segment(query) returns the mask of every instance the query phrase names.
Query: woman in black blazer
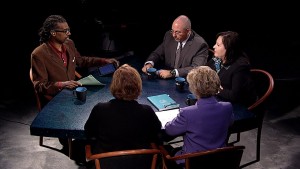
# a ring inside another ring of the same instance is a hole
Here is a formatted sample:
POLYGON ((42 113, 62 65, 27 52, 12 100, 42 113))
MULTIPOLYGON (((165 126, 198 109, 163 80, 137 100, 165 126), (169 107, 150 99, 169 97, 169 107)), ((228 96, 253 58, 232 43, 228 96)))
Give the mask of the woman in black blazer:
POLYGON ((256 96, 250 72, 251 66, 248 56, 243 52, 241 43, 239 35, 237 32, 229 31, 224 32, 217 33, 217 37, 216 44, 213 46, 214 50, 214 57, 208 62, 208 66, 217 71, 221 81, 221 85, 222 89, 217 95, 218 99, 224 101, 230 101, 233 105, 234 110, 235 120, 246 118, 252 116, 253 114, 247 110, 247 107, 256 100, 256 96))

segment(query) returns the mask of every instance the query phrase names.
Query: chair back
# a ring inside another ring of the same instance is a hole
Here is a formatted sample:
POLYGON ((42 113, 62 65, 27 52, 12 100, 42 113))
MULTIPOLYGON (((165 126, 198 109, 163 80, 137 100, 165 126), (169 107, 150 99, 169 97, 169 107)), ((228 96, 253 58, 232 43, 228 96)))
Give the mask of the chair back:
MULTIPOLYGON (((36 100, 37 107, 39 112, 41 111, 42 107, 42 106, 39 95, 35 89, 34 88, 34 92, 36 100)), ((29 76, 32 83, 33 83, 33 79, 32 70, 31 67, 29 71, 29 76)))
POLYGON ((229 135, 233 133, 238 133, 250 130, 257 128, 261 131, 263 121, 265 114, 266 110, 265 107, 266 99, 269 97, 273 90, 274 86, 274 81, 272 75, 266 71, 261 69, 251 69, 251 72, 252 78, 254 82, 255 90, 258 97, 256 101, 251 105, 248 107, 248 111, 249 110, 255 114, 255 116, 253 117, 240 120, 236 120, 232 126, 230 126, 229 131, 229 135))
POLYGON ((249 110, 255 114, 255 116, 253 117, 234 121, 234 124, 229 127, 228 134, 228 144, 234 144, 240 141, 240 136, 241 132, 245 132, 250 130, 257 129, 256 142, 256 159, 252 161, 246 163, 241 166, 241 168, 252 164, 256 162, 260 161, 260 144, 263 121, 266 111, 266 99, 269 98, 269 97, 273 90, 274 86, 274 81, 272 75, 268 72, 264 70, 260 69, 251 69, 251 73, 254 83, 255 90, 258 97, 257 99, 253 104, 248 107, 248 111, 249 110), (236 133, 236 140, 234 141, 229 142, 229 138, 231 134, 236 133))
POLYGON ((268 72, 264 70, 260 69, 251 69, 252 78, 253 78, 256 91, 256 93, 258 96, 258 100, 254 103, 248 107, 248 110, 252 110, 265 101, 269 96, 272 92, 274 87, 274 81, 272 75, 268 72))
POLYGON ((207 58, 208 61, 214 57, 214 49, 209 48, 208 51, 208 60, 207 58))
MULTIPOLYGON (((41 110, 44 105, 45 104, 43 100, 37 91, 34 88, 34 92, 37 104, 38 111, 42 111, 41 110)), ((33 79, 32 68, 30 68, 29 72, 29 76, 32 83, 34 86, 33 82, 33 79)), ((78 79, 82 78, 82 75, 80 74, 76 71, 75 70, 75 75, 76 79, 78 79)), ((44 96, 48 99, 46 100, 51 100, 52 98, 52 96, 44 96)))
POLYGON ((91 147, 90 145, 86 145, 86 159, 89 160, 94 160, 96 169, 154 169, 156 168, 158 155, 160 154, 160 150, 158 149, 141 149, 127 150, 108 152, 96 154, 92 154, 91 151, 91 147))
POLYGON ((164 149, 162 149, 162 151, 165 156, 167 160, 173 160, 173 161, 185 159, 185 169, 216 169, 223 168, 234 169, 238 169, 240 166, 241 159, 245 148, 245 146, 229 146, 227 147, 219 148, 211 150, 197 152, 193 153, 189 153, 172 157, 169 155, 164 154, 166 153, 164 149))

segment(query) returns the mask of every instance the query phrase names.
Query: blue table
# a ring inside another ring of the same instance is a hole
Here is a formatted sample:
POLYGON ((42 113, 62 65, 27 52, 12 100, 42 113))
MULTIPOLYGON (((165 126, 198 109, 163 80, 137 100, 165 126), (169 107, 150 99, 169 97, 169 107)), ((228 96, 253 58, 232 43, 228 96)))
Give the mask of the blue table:
MULTIPOLYGON (((41 110, 33 121, 30 127, 30 131, 31 135, 51 137, 68 138, 70 143, 71 139, 85 139, 84 125, 87 120, 94 105, 100 102, 107 102, 113 98, 109 90, 109 85, 111 81, 112 77, 100 77, 96 75, 93 76, 98 79, 102 83, 107 84, 104 86, 87 86, 88 90, 87 95, 86 102, 83 103, 77 100, 72 90, 64 89, 58 94, 41 110)), ((186 84, 185 86, 185 90, 181 92, 176 90, 175 81, 174 79, 155 79, 149 80, 146 75, 142 74, 141 75, 143 82, 143 90, 141 95, 138 99, 139 103, 151 105, 154 111, 158 111, 147 99, 148 96, 151 96, 166 93, 178 103, 180 104, 180 107, 186 107, 185 101, 188 94, 190 93, 186 84)))

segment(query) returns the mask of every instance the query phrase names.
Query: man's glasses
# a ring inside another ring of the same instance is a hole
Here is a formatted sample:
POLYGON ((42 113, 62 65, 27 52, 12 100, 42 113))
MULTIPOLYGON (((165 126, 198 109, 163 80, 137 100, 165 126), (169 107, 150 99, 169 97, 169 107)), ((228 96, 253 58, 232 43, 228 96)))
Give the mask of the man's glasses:
POLYGON ((68 28, 69 29, 58 30, 60 29, 56 29, 53 31, 58 32, 62 32, 66 34, 69 34, 70 33, 70 29, 68 28))
POLYGON ((183 32, 179 31, 170 30, 170 33, 173 34, 178 35, 183 34, 181 33, 183 32))

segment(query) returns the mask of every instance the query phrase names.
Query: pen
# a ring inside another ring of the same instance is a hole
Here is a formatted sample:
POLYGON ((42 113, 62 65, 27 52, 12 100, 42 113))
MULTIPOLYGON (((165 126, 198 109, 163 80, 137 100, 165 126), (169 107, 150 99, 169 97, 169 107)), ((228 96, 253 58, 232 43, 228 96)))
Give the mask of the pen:
POLYGON ((164 108, 166 108, 173 105, 177 105, 178 104, 174 102, 172 103, 171 103, 164 105, 164 108))

